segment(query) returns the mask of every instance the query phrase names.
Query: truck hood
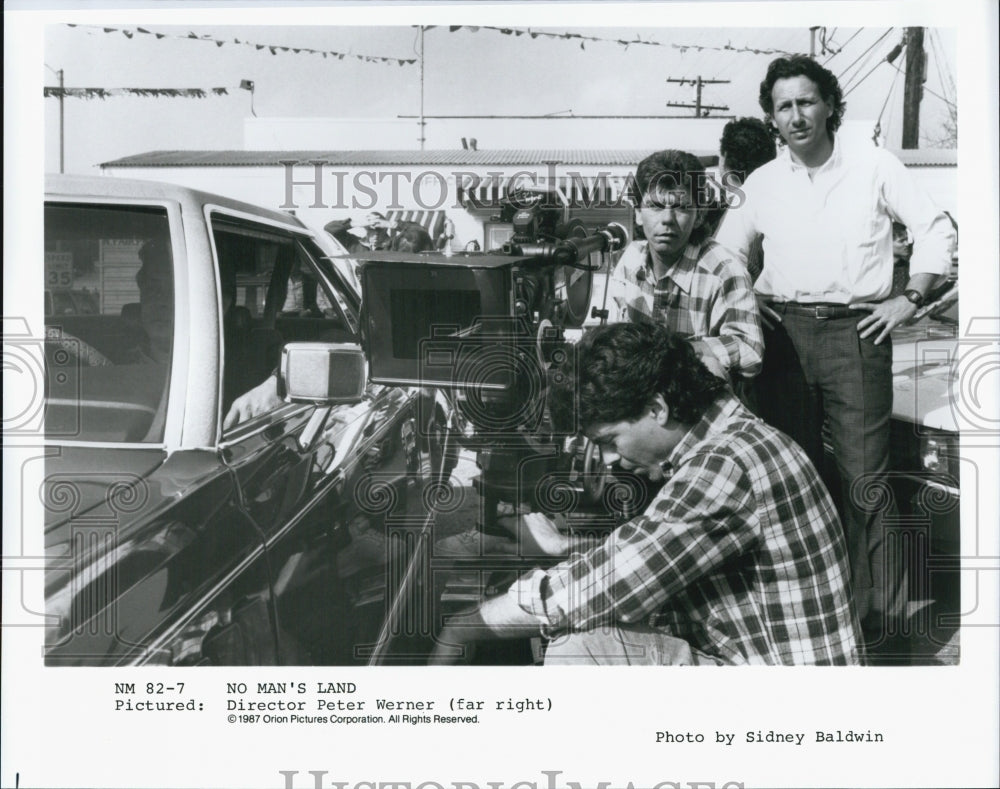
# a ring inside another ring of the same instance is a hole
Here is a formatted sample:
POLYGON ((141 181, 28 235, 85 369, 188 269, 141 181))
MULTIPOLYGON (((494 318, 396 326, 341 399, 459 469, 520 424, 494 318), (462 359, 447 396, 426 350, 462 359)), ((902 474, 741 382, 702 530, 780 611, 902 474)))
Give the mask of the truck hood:
POLYGON ((955 337, 927 337, 926 327, 914 326, 915 331, 897 330, 893 335, 893 418, 928 428, 949 431, 957 431, 956 413, 953 406, 957 381, 957 359, 958 343, 955 337))

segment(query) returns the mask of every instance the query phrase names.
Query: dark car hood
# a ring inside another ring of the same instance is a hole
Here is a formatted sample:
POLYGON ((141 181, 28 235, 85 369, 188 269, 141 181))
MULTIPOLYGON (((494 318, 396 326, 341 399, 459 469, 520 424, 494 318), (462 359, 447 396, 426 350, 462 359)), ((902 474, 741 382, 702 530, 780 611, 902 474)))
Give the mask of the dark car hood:
POLYGON ((120 520, 143 507, 150 493, 149 486, 142 483, 167 459, 167 453, 161 448, 137 449, 117 449, 105 447, 83 447, 63 446, 46 458, 44 498, 46 541, 51 542, 52 532, 72 518, 84 516, 112 515, 120 520))

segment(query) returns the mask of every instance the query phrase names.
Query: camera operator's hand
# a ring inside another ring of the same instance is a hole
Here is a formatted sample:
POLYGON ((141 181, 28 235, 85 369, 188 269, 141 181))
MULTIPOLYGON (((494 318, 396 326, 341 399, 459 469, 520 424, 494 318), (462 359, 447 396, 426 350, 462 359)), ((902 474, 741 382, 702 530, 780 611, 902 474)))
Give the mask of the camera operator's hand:
POLYGON ((538 556, 542 555, 559 557, 567 555, 569 551, 569 537, 560 530, 558 522, 551 520, 546 516, 538 512, 522 515, 515 518, 501 518, 502 525, 509 530, 516 532, 523 553, 528 556, 534 555, 538 556))

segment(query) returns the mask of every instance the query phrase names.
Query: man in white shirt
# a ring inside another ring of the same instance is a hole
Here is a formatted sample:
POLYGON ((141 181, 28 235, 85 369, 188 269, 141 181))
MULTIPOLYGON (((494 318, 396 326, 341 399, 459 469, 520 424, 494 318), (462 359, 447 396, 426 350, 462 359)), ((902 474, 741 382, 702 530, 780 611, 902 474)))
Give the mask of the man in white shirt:
POLYGON ((754 285, 765 329, 765 363, 759 378, 758 399, 770 402, 776 425, 804 447, 817 466, 823 462, 822 428, 825 417, 844 489, 844 517, 851 558, 853 591, 867 641, 873 652, 892 644, 906 613, 906 579, 885 556, 883 520, 892 504, 873 494, 888 468, 892 398, 890 330, 911 319, 934 284, 948 271, 955 236, 950 221, 918 187, 897 157, 875 146, 849 146, 836 134, 845 108, 842 92, 834 75, 807 56, 795 56, 773 60, 760 87, 759 103, 787 145, 775 160, 755 171, 743 186, 745 201, 728 211, 716 238, 744 257, 758 233, 763 236, 764 269, 754 285), (892 221, 902 222, 915 238, 909 278, 904 294, 891 298, 893 266, 892 221))

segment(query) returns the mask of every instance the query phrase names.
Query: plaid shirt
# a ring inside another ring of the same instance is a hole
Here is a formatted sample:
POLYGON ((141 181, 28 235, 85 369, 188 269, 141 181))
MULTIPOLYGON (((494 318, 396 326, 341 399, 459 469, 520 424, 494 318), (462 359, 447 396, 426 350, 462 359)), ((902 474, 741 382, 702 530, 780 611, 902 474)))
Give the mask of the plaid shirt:
POLYGON ((619 310, 617 320, 635 322, 652 319, 685 338, 701 340, 718 359, 724 369, 749 379, 760 371, 763 352, 763 338, 752 284, 742 263, 712 239, 707 239, 699 245, 689 244, 678 261, 659 280, 655 282, 646 242, 635 242, 626 249, 612 273, 609 291, 619 310))
POLYGON ((616 622, 654 625, 726 664, 858 664, 857 620, 849 589, 849 572, 841 525, 830 497, 804 452, 787 437, 751 415, 731 396, 721 397, 676 446, 663 467, 669 479, 644 513, 619 527, 602 542, 546 570, 539 569, 519 579, 510 590, 518 604, 552 632, 587 631, 616 622))

